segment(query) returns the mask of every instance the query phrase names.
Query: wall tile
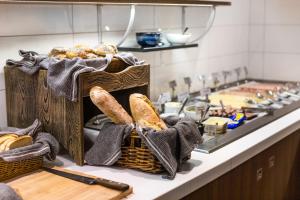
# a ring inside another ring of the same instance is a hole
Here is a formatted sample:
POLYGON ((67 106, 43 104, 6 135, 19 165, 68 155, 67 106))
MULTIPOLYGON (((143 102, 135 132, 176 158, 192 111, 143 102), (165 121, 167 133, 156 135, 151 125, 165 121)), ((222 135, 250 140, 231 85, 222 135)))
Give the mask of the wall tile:
MULTIPOLYGON (((221 72, 224 70, 230 71, 233 73, 227 78, 227 82, 237 81, 237 77, 233 70, 236 68, 246 66, 248 66, 248 52, 243 52, 245 53, 239 53, 231 55, 222 56, 218 57, 215 57, 208 59, 208 65, 209 71, 207 72, 210 76, 211 73, 218 72, 220 73, 221 72)), ((224 80, 222 75, 220 75, 220 80, 223 84, 224 82, 224 80)), ((243 78, 242 74, 240 78, 243 78)), ((212 87, 212 82, 211 85, 212 87)))
POLYGON ((209 19, 211 11, 211 8, 209 7, 187 7, 186 10, 186 26, 190 28, 203 27, 205 27, 209 19))
POLYGON ((164 64, 172 64, 183 63, 191 61, 196 61, 198 58, 198 48, 188 48, 186 49, 177 49, 169 51, 162 51, 162 59, 161 63, 164 64))
POLYGON ((300 24, 300 14, 299 9, 300 11, 300 1, 296 0, 265 0, 266 2, 266 23, 269 24, 300 24))
POLYGON ((300 25, 298 26, 292 26, 288 25, 284 26, 278 25, 269 25, 271 26, 266 26, 266 45, 266 51, 273 52, 295 53, 300 53, 300 36, 299 38, 300 32, 300 25))
POLYGON ((232 6, 223 6, 217 7, 216 17, 214 25, 216 26, 233 25, 248 25, 249 23, 249 10, 250 6, 249 4, 249 0, 232 0, 232 6))
POLYGON ((6 127, 7 125, 6 107, 6 102, 5 91, 0 91, 0 107, 1 111, 0 118, 0 127, 6 127))
MULTIPOLYGON (((117 45, 120 41, 124 34, 124 32, 122 31, 115 32, 109 31, 105 31, 103 32, 102 33, 102 42, 104 43, 117 45)), ((135 33, 131 33, 122 45, 123 46, 132 46, 137 45, 135 33)))
POLYGON ((168 29, 177 28, 181 28, 182 24, 182 11, 181 7, 170 7, 162 6, 160 7, 155 7, 155 26, 156 28, 160 28, 164 30, 168 29))
POLYGON ((250 0, 250 24, 261 24, 261 25, 265 23, 265 0, 250 0))
POLYGON ((161 58, 160 53, 162 52, 153 52, 141 53, 135 52, 134 54, 138 59, 143 60, 147 63, 151 65, 150 66, 151 68, 156 67, 160 65, 160 56, 161 58))
POLYGON ((98 28, 97 27, 98 22, 97 21, 97 6, 93 5, 74 5, 73 9, 74 21, 74 31, 78 33, 79 32, 97 32, 98 28))
POLYGON ((242 52, 244 52, 248 51, 248 26, 227 26, 213 27, 207 36, 209 40, 209 53, 208 51, 209 57, 220 56, 242 52))
POLYGON ((259 51, 260 52, 264 50, 264 44, 265 36, 264 38, 265 31, 265 27, 262 25, 251 25, 249 29, 249 51, 251 52, 255 51, 255 52, 259 51))
POLYGON ((44 34, 67 33, 71 33, 71 13, 72 7, 67 5, 49 5, 45 4, 41 5, 35 4, 30 5, 28 4, 1 4, 0 9, 0 26, 2 27, 0 30, 0 36, 15 35, 23 35, 44 34))
POLYGON ((284 54, 270 53, 266 53, 265 58, 264 77, 267 79, 285 80, 296 81, 300 81, 300 76, 299 78, 300 71, 300 67, 299 69, 300 63, 300 58, 299 54, 284 54))
POLYGON ((257 78, 262 79, 264 76, 264 71, 263 73, 264 65, 264 56, 263 52, 259 53, 255 52, 250 52, 249 55, 249 63, 248 67, 249 75, 250 78, 257 78))
POLYGON ((74 34, 74 43, 75 45, 80 44, 88 45, 88 46, 92 47, 96 46, 100 43, 99 40, 99 35, 96 33, 82 33, 80 34, 74 34))

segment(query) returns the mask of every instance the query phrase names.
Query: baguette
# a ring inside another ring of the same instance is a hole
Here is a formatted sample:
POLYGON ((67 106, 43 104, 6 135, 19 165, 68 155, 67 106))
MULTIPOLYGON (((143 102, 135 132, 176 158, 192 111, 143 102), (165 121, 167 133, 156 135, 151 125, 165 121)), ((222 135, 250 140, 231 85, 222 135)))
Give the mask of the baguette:
POLYGON ((141 94, 133 94, 131 95, 130 96, 130 107, 134 121, 138 124, 142 126, 144 128, 151 128, 158 131, 165 129, 167 129, 166 125, 160 117, 158 113, 150 100, 145 96, 141 94))
POLYGON ((90 97, 93 103, 108 117, 116 124, 132 124, 133 120, 120 104, 118 103, 114 97, 105 90, 98 86, 94 86, 90 91, 90 97))

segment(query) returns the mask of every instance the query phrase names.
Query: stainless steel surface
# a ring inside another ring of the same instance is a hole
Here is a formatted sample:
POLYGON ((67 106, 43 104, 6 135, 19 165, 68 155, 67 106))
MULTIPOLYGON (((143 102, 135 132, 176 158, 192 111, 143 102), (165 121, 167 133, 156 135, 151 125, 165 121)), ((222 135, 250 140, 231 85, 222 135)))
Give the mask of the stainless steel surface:
MULTIPOLYGON (((209 153, 213 152, 234 141, 258 129, 279 118, 293 111, 298 108, 300 108, 300 100, 292 102, 290 104, 282 106, 281 108, 274 109, 274 107, 269 107, 269 109, 265 110, 266 112, 265 113, 261 113, 258 117, 252 120, 248 121, 244 124, 237 128, 232 130, 228 130, 226 134, 220 135, 215 136, 217 137, 212 138, 197 146, 198 147, 194 150, 205 153, 209 153)), ((271 81, 259 80, 257 81, 264 82, 277 82, 275 81, 271 81)), ((232 86, 236 86, 236 83, 232 83, 232 86)), ((259 109, 263 109, 261 108, 256 108, 259 109)), ((243 82, 245 81, 240 81, 243 82)))

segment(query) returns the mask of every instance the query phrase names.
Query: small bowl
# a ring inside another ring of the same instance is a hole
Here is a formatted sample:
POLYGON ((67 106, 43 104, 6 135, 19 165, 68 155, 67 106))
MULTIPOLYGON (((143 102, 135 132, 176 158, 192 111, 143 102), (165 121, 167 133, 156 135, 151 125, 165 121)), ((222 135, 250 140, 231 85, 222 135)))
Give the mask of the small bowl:
POLYGON ((178 114, 182 105, 182 103, 178 102, 169 102, 165 103, 165 113, 174 113, 178 114))
POLYGON ((137 34, 136 32, 136 37, 137 43, 143 47, 153 47, 158 45, 160 41, 160 36, 161 34, 157 32, 138 32, 137 34))
POLYGON ((205 108, 205 103, 199 102, 193 105, 186 106, 184 109, 184 112, 185 116, 191 118, 196 121, 199 121, 202 117, 207 118, 208 116, 208 112, 205 117, 200 114, 204 114, 205 108), (198 110, 198 113, 197 111, 195 110, 198 110), (199 112, 200 111, 201 109, 201 112, 199 112))
POLYGON ((191 37, 193 35, 189 34, 183 34, 171 33, 167 33, 166 35, 166 39, 167 39, 169 43, 174 44, 186 44, 191 37))

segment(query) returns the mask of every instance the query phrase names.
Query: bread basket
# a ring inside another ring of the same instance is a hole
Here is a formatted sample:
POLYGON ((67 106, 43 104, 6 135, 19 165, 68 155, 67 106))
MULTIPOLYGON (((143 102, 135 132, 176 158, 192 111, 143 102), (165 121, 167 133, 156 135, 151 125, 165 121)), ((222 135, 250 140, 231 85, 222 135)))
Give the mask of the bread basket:
POLYGON ((11 162, 7 162, 1 159, 0 160, 0 182, 22 175, 36 170, 42 167, 43 161, 43 157, 41 156, 37 156, 39 157, 34 157, 32 158, 19 161, 11 162))
MULTIPOLYGON (((36 170, 42 167, 43 163, 43 156, 37 156, 27 159, 20 160, 18 161, 8 162, 0 158, 0 182, 28 173, 36 170)), ((6 130, 15 131, 19 129, 12 127, 6 128, 2 128, 1 126, 0 131, 8 131, 6 130)))
POLYGON ((163 167, 156 157, 152 154, 148 148, 142 141, 138 134, 137 134, 135 130, 133 130, 130 136, 122 146, 122 155, 120 159, 118 160, 117 164, 118 166, 128 168, 140 170, 145 172, 154 173, 160 173, 164 171, 163 167))

